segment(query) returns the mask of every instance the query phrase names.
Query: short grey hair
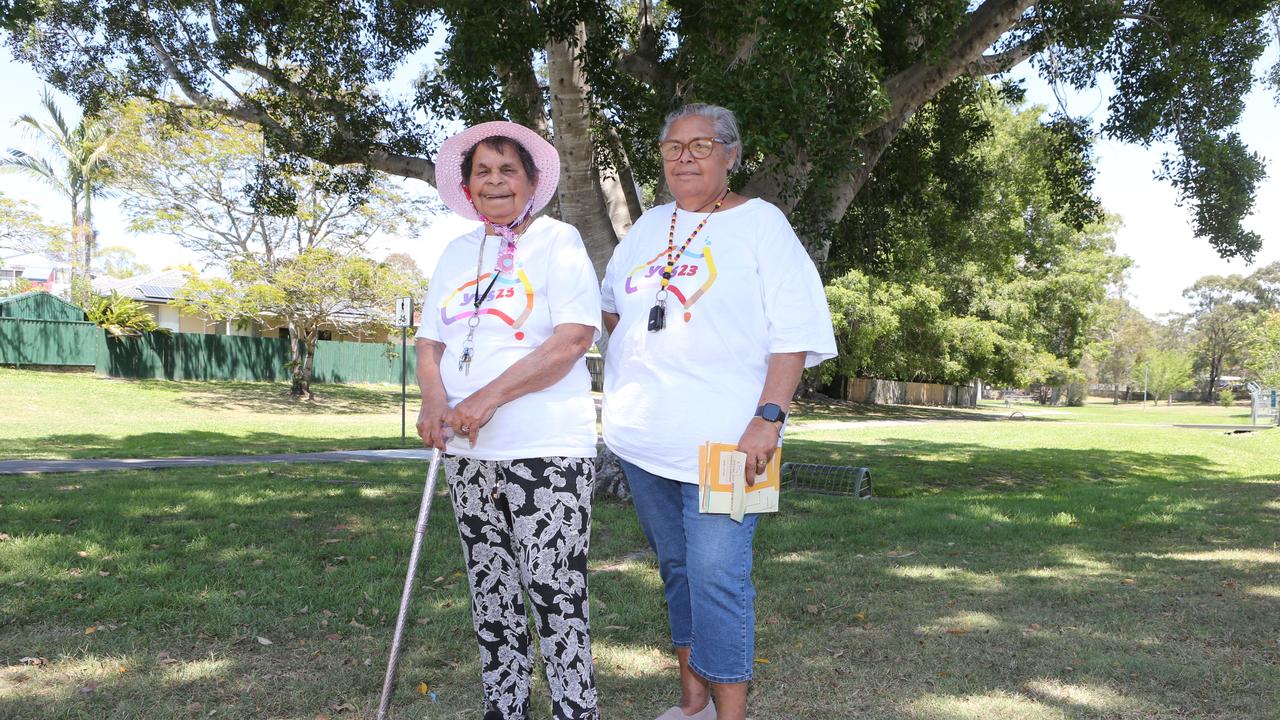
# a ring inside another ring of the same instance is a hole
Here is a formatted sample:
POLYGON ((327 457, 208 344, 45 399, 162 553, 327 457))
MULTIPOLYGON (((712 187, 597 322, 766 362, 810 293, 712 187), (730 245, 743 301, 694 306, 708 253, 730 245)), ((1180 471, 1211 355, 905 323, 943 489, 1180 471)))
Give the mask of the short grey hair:
POLYGON ((736 151, 733 164, 729 169, 731 173, 740 167, 742 156, 742 144, 738 124, 733 112, 721 106, 699 103, 687 104, 668 114, 665 119, 660 138, 665 139, 672 125, 677 121, 686 117, 697 116, 703 117, 711 122, 717 138, 724 143, 726 151, 736 151))

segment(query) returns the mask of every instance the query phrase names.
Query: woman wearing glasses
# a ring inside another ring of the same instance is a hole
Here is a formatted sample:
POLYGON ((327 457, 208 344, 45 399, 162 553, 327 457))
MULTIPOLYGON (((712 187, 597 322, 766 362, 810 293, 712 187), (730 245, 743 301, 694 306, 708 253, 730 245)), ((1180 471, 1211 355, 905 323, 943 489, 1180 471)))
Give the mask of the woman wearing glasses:
POLYGON ((751 580, 752 542, 759 516, 749 514, 741 524, 724 515, 698 513, 698 448, 707 441, 735 443, 747 456, 747 483, 764 468, 779 445, 786 414, 803 370, 837 354, 829 312, 817 270, 781 210, 763 200, 746 198, 729 190, 728 176, 740 163, 742 147, 734 114, 721 107, 697 104, 679 109, 667 117, 660 143, 666 181, 675 201, 644 213, 615 250, 602 285, 603 319, 611 334, 606 361, 603 428, 605 442, 618 456, 629 481, 640 523, 657 556, 665 591, 672 642, 679 661, 681 692, 678 704, 662 714, 659 720, 743 720, 754 658, 754 587, 751 580))

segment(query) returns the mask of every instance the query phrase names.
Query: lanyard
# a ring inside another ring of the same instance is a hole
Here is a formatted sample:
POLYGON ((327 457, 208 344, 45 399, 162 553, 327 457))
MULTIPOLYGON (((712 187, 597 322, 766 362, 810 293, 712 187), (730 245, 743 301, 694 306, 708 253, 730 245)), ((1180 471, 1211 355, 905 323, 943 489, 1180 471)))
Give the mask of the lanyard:
MULTIPOLYGON (((503 242, 510 246, 511 252, 504 257, 501 247, 496 267, 491 274, 491 279, 482 293, 476 292, 473 302, 474 311, 467 321, 468 333, 463 343, 462 351, 459 360, 459 371, 469 375, 469 369, 474 356, 474 336, 480 321, 480 307, 487 298, 500 276, 504 266, 513 267, 514 242, 503 242)), ((475 289, 479 290, 484 253, 487 241, 487 234, 482 240, 477 258, 475 289)))
POLYGON ((651 308, 648 321, 648 331, 655 332, 665 328, 665 306, 669 293, 668 289, 675 265, 683 255, 690 244, 703 228, 714 213, 720 208, 728 194, 727 187, 718 199, 711 211, 706 215, 676 252, 674 239, 678 215, 678 204, 673 209, 668 237, 667 262, 661 276, 660 286, 655 295, 655 305, 651 308))

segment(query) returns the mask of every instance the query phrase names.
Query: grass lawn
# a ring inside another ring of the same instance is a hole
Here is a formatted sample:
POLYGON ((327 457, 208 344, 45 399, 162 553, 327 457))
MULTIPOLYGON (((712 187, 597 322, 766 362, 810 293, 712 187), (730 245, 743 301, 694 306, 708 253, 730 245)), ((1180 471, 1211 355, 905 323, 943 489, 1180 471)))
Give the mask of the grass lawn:
MULTIPOLYGON (((236 454, 400 447, 400 387, 378 385, 316 385, 317 402, 297 401, 289 396, 289 383, 139 381, 97 377, 91 374, 66 374, 0 368, 0 393, 8 408, 0 421, 0 459, 39 458, 46 459, 236 454)), ((416 389, 410 386, 409 441, 416 441, 412 424, 417 412, 416 389)))
MULTIPOLYGON (((1280 692, 1280 430, 1245 435, 1088 421, 1068 414, 1060 421, 962 421, 795 431, 786 459, 870 465, 879 497, 870 501, 790 493, 757 535, 758 645, 750 715, 755 720, 867 718, 877 720, 1277 718, 1280 692)), ((0 717, 9 718, 265 718, 373 718, 421 487, 422 463, 241 467, 0 478, 0 717)), ((606 719, 651 719, 674 700, 659 581, 629 506, 598 501, 592 551, 594 648, 606 719)), ((395 717, 472 720, 478 717, 478 673, 458 545, 447 498, 434 507, 395 717), (428 683, 436 701, 413 690, 419 680, 428 683)), ((534 717, 550 717, 543 698, 534 717)))

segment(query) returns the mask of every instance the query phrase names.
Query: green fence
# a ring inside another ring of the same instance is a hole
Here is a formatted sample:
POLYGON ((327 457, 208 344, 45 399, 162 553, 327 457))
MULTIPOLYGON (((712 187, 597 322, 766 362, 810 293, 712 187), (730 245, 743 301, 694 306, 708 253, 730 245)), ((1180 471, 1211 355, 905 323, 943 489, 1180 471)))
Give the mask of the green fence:
POLYGON ((95 364, 98 374, 135 379, 272 381, 290 377, 287 367, 290 357, 288 340, 188 333, 147 333, 138 337, 108 338, 99 345, 95 364))
MULTIPOLYGON (((274 381, 290 379, 290 348, 288 339, 184 333, 148 333, 138 337, 111 338, 94 323, 0 317, 0 365, 93 366, 98 374, 137 379, 274 381)), ((319 341, 313 364, 313 381, 324 383, 399 383, 400 376, 399 344, 319 341)), ((407 379, 414 383, 414 350, 409 343, 407 379)))
POLYGON ((0 317, 0 364, 13 365, 91 366, 95 364, 97 345, 102 342, 103 331, 93 323, 83 322, 0 317))
MULTIPOLYGON (((397 337, 391 344, 326 341, 318 341, 313 365, 313 379, 318 382, 342 383, 363 382, 380 382, 398 384, 401 378, 400 343, 397 337)), ((407 345, 407 383, 415 384, 416 359, 413 339, 411 337, 407 345)))
MULTIPOLYGON (((0 318, 0 365, 94 366, 98 374, 133 379, 273 381, 290 379, 290 348, 288 339, 184 333, 146 333, 139 337, 111 338, 94 323, 0 318)), ((401 378, 400 345, 398 338, 389 343, 318 341, 313 366, 313 381, 320 383, 399 383, 401 378)), ((595 390, 601 389, 602 358, 591 354, 587 360, 595 390)), ((415 385, 415 354, 411 337, 407 351, 407 381, 415 385)))

